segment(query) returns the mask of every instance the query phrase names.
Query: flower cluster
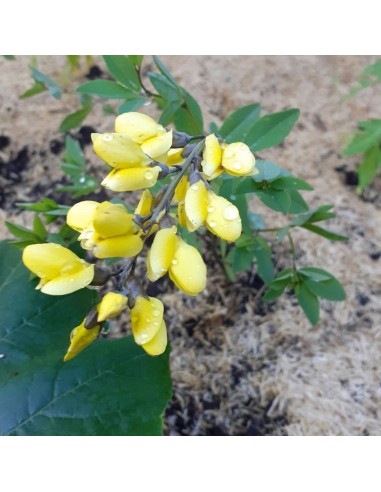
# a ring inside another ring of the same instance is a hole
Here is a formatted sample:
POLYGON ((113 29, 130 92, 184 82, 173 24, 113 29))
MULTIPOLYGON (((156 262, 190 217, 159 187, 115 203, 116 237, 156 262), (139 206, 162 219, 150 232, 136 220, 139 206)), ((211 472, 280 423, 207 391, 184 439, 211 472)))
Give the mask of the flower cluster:
POLYGON ((244 143, 238 142, 227 144, 214 134, 194 137, 167 130, 147 115, 131 112, 117 116, 115 124, 115 133, 93 134, 94 151, 113 169, 102 182, 104 187, 121 192, 143 189, 142 194, 134 213, 130 213, 124 204, 107 201, 100 203, 88 200, 77 203, 67 213, 67 224, 78 233, 80 244, 87 256, 87 262, 62 245, 47 243, 27 246, 23 253, 23 263, 41 280, 36 288, 47 294, 61 296, 92 285, 105 291, 101 300, 72 332, 70 345, 64 360, 70 360, 97 338, 105 323, 129 307, 131 318, 131 330, 135 340, 149 355, 159 355, 165 351, 167 343, 167 331, 163 315, 164 307, 160 300, 147 295, 141 275, 135 275, 137 259, 146 245, 146 269, 148 281, 155 282, 167 274, 177 288, 189 295, 197 295, 205 289, 207 282, 207 269, 200 252, 181 238, 181 227, 193 232, 204 226, 215 235, 230 242, 239 238, 242 228, 238 207, 213 191, 210 182, 225 173, 235 176, 245 176, 257 174, 254 155, 244 143), (171 179, 169 184, 163 185, 155 195, 148 190, 168 175, 171 179), (98 261, 114 257, 113 266, 99 266, 98 261), (111 281, 114 285, 107 291, 111 281))

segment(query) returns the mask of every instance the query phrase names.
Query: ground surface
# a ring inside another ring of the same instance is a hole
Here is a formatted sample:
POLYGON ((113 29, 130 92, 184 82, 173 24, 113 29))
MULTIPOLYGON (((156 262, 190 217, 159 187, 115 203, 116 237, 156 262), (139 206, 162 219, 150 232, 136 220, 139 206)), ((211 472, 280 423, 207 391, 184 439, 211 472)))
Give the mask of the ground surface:
MULTIPOLYGON (((345 285, 348 297, 344 303, 323 303, 319 326, 312 328, 292 298, 286 295, 270 306, 262 304, 256 296, 260 285, 254 271, 240 276, 234 285, 227 283, 219 266, 210 269, 206 292, 196 298, 188 298, 169 288, 162 294, 172 346, 171 365, 174 382, 174 395, 165 417, 166 434, 203 435, 381 435, 381 429, 381 235, 380 182, 367 191, 366 201, 356 195, 351 172, 356 164, 356 158, 344 158, 340 155, 345 136, 355 128, 355 122, 371 117, 381 117, 381 101, 379 89, 367 89, 351 100, 342 101, 362 69, 375 59, 371 57, 270 57, 162 56, 177 79, 201 102, 208 125, 212 120, 218 123, 233 109, 252 102, 261 102, 265 112, 298 106, 301 110, 300 120, 284 145, 263 154, 312 184, 314 191, 304 195, 311 206, 333 203, 338 217, 331 221, 331 229, 350 237, 348 243, 333 243, 303 231, 295 235, 299 264, 320 266, 334 273, 345 285)), ((51 192, 63 178, 60 170, 62 137, 57 129, 64 115, 78 107, 78 100, 72 89, 80 81, 85 80, 85 67, 60 102, 43 93, 22 102, 17 97, 32 85, 27 66, 31 58, 20 57, 15 61, 0 60, 0 237, 9 237, 3 223, 6 218, 25 225, 32 219, 28 214, 19 214, 14 205, 16 201, 33 201, 51 192)), ((54 78, 63 81, 64 58, 60 57, 39 57, 39 67, 54 78)), ((85 123, 100 131, 111 131, 112 117, 103 117, 101 107, 97 107, 85 123)), ((86 156, 90 166, 99 177, 105 173, 103 167, 86 144, 86 156)), ((289 266, 286 245, 277 247, 276 262, 279 268, 289 266)), ((258 202, 253 202, 252 210, 259 210, 258 202)), ((102 61, 96 58, 95 62, 102 69, 102 61)))

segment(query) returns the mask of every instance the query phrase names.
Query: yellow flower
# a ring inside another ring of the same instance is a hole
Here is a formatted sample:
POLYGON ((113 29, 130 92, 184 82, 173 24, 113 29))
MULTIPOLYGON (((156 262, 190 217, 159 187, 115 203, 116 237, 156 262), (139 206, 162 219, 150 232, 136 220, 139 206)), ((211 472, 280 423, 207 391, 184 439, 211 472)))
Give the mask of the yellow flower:
POLYGON ((171 279, 179 289, 189 295, 196 295, 202 291, 206 285, 207 272, 206 267, 200 254, 196 248, 184 242, 181 238, 176 235, 176 227, 172 227, 159 230, 156 234, 150 250, 147 256, 147 274, 150 280, 154 282, 164 275, 168 272, 171 279))
POLYGON ((68 225, 81 233, 79 239, 83 248, 92 251, 97 258, 120 257, 129 257, 134 256, 140 252, 143 246, 143 242, 139 234, 139 229, 133 220, 133 215, 128 212, 122 204, 113 204, 107 201, 100 203, 93 201, 84 201, 76 204, 68 210, 67 219, 68 225))
POLYGON ((146 166, 152 161, 144 152, 139 145, 126 135, 115 133, 104 133, 106 134, 93 133, 91 136, 95 153, 108 164, 115 169, 124 169, 133 167, 146 166))
POLYGON ((108 292, 102 299, 97 308, 98 313, 97 320, 99 322, 105 321, 107 319, 111 319, 119 315, 127 306, 127 297, 121 294, 113 292, 108 292))
POLYGON ((127 169, 115 169, 108 174, 101 183, 104 186, 108 189, 119 192, 126 191, 131 191, 150 188, 156 184, 161 169, 158 165, 153 167, 135 167, 127 169))
POLYGON ((203 181, 199 180, 190 186, 186 192, 185 197, 184 203, 185 211, 186 216, 189 222, 188 229, 192 232, 196 230, 203 225, 207 215, 207 190, 205 185, 203 181))
POLYGON ((141 146, 142 151, 151 158, 154 159, 168 152, 172 144, 172 131, 167 132, 164 127, 148 116, 144 114, 135 112, 130 112, 117 116, 115 123, 115 128, 116 132, 125 135, 141 146))
POLYGON ((221 165, 226 171, 228 173, 234 176, 256 175, 258 171, 255 167, 255 157, 247 145, 241 142, 237 142, 225 146, 223 152, 221 165))
POLYGON ((204 174, 209 178, 215 174, 221 164, 222 158, 222 149, 219 142, 217 138, 214 134, 211 134, 206 137, 205 142, 205 148, 204 146, 202 165, 204 174))
POLYGON ((131 310, 131 325, 134 338, 136 343, 142 346, 145 351, 150 355, 159 355, 164 352, 167 344, 167 335, 165 323, 163 319, 163 314, 164 308, 162 302, 156 298, 150 297, 146 298, 139 295, 136 299, 135 304, 131 310))
POLYGON ((85 319, 81 324, 72 330, 70 339, 71 337, 70 345, 64 359, 65 362, 73 358, 78 355, 81 351, 93 342, 98 336, 100 330, 100 326, 98 325, 93 328, 89 329, 85 329, 85 319))
POLYGON ((202 163, 203 173, 208 180, 212 180, 219 176, 224 172, 234 176, 241 176, 254 175, 259 172, 255 167, 255 157, 247 145, 241 142, 237 142, 229 144, 224 143, 220 144, 216 136, 213 134, 206 136, 202 163))
POLYGON ((52 295, 61 295, 68 294, 83 288, 90 284, 94 276, 94 265, 88 264, 68 249, 58 244, 45 243, 29 245, 24 249, 22 258, 25 266, 41 279, 36 289, 41 289, 41 292, 52 295))
POLYGON ((205 223, 208 229, 217 236, 227 241, 233 242, 241 235, 242 229, 242 225, 240 215, 237 207, 223 197, 217 195, 211 191, 208 191, 207 195, 208 199, 207 217, 205 223))
POLYGON ((152 208, 153 198, 149 190, 144 190, 142 194, 138 204, 135 210, 135 214, 137 215, 146 216, 150 214, 152 208))

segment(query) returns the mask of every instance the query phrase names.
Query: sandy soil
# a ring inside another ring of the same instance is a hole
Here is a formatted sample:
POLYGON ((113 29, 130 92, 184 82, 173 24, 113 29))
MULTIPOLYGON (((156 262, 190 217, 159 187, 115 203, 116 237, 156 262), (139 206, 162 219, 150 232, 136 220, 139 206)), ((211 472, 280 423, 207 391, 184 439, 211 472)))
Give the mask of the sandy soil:
MULTIPOLYGON (((252 102, 260 102, 267 113, 297 106, 301 111, 300 120, 283 146, 261 153, 311 183, 315 190, 304 195, 311 207, 329 203, 334 204, 337 217, 331 221, 330 228, 350 237, 347 243, 334 243, 303 231, 295 233, 299 264, 320 266, 334 273, 345 285, 348 297, 344 303, 323 302, 319 326, 312 328, 292 298, 286 295, 271 305, 265 305, 256 297, 258 286, 254 271, 240 276, 234 286, 226 282, 218 265, 210 269, 206 292, 194 299, 162 286, 172 347, 171 364, 174 381, 174 396, 166 414, 165 427, 167 434, 204 435, 381 435, 381 367, 380 363, 381 345, 381 238, 380 183, 376 183, 367 193, 367 202, 357 196, 354 187, 347 184, 352 175, 335 170, 345 165, 348 172, 356 165, 356 158, 343 158, 340 154, 346 135, 353 131, 358 120, 381 116, 380 90, 368 88, 351 100, 342 100, 363 68, 375 57, 301 56, 274 57, 168 56, 162 58, 176 77, 200 102, 207 122, 220 123, 231 110, 252 102)), ((85 67, 67 87, 62 100, 56 101, 44 93, 22 102, 17 97, 31 85, 28 69, 29 58, 18 57, 16 61, 0 60, 0 157, 0 237, 9 237, 3 223, 5 218, 27 225, 32 217, 15 209, 15 202, 35 200, 52 191, 62 177, 60 170, 61 155, 52 153, 63 139, 57 129, 63 117, 79 105, 73 88, 84 79, 85 67)), ((39 68, 66 84, 63 57, 40 57, 39 68)), ((100 104, 85 122, 98 131, 110 131, 113 118, 103 116, 100 104)), ((102 165, 87 144, 85 151, 90 166, 99 177, 105 173, 102 165)), ((279 268, 289 266, 286 244, 277 247, 276 263, 279 268)), ((254 200, 252 210, 264 211, 254 200)), ((274 216, 265 210, 267 222, 274 216)), ((96 58, 95 62, 103 69, 102 61, 96 58)))

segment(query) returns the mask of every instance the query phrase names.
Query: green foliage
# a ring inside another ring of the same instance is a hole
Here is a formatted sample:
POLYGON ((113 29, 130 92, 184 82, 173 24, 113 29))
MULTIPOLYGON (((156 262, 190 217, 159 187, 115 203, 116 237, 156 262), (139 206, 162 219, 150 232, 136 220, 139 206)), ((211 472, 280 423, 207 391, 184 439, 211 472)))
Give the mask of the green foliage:
POLYGON ((62 171, 70 177, 73 183, 74 184, 61 187, 56 191, 64 192, 68 192, 72 193, 73 198, 77 198, 95 191, 98 187, 97 181, 92 177, 85 173, 86 167, 86 163, 80 146, 78 142, 68 135, 65 140, 65 151, 64 158, 65 160, 61 167, 62 171))
POLYGON ((20 253, 5 242, 0 244, 0 308, 3 314, 0 329, 0 351, 2 355, 0 379, 0 435, 160 435, 162 431, 162 414, 171 393, 168 360, 168 353, 156 358, 148 357, 129 337, 113 341, 103 340, 94 343, 75 359, 64 364, 62 360, 68 345, 70 331, 79 323, 97 301, 94 292, 87 289, 65 296, 55 297, 43 295, 34 289, 35 282, 28 282, 29 273, 20 261, 20 253), (18 298, 18 309, 10 310, 9 306, 18 298))
POLYGON ((65 133, 72 129, 76 128, 82 124, 82 123, 91 111, 92 107, 91 103, 81 107, 79 110, 78 110, 66 116, 61 123, 59 128, 60 132, 65 133))
POLYGON ((62 95, 62 91, 58 84, 45 74, 41 73, 37 68, 30 66, 31 74, 34 80, 34 85, 20 96, 20 99, 24 99, 32 96, 42 92, 48 90, 53 97, 57 99, 60 99, 62 95))
MULTIPOLYGON (((362 193, 367 186, 371 184, 374 178, 378 173, 381 168, 381 152, 380 148, 381 142, 381 119, 369 119, 369 120, 358 122, 358 130, 344 149, 342 153, 346 156, 349 155, 362 154, 362 159, 357 171, 359 179, 357 190, 358 193, 362 193)), ((359 85, 350 91, 349 98, 363 89, 381 82, 381 59, 373 64, 366 67, 361 74, 359 81, 359 85)))

